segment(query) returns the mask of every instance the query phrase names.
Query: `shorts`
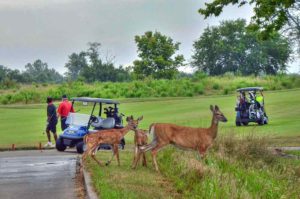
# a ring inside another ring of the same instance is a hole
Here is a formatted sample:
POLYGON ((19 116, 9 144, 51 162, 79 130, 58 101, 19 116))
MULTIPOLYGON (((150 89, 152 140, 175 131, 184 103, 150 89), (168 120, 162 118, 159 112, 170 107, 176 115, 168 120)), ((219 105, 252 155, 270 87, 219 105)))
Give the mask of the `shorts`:
POLYGON ((61 117, 61 128, 63 132, 67 127, 68 129, 68 125, 66 123, 67 117, 61 117))
POLYGON ((56 133, 56 129, 57 121, 53 121, 49 122, 49 123, 46 128, 46 131, 51 131, 52 133, 56 133))

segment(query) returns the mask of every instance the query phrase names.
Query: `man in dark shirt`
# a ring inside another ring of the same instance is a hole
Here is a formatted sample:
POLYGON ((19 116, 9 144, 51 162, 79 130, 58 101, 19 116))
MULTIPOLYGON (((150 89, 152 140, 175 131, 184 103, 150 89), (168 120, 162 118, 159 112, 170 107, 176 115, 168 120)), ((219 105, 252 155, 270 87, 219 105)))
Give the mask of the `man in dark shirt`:
POLYGON ((56 143, 57 138, 56 129, 57 120, 56 109, 55 105, 53 103, 53 99, 51 97, 47 97, 47 105, 48 103, 47 110, 47 123, 46 130, 48 141, 48 143, 44 146, 47 147, 54 147, 54 143, 53 145, 51 141, 50 130, 53 133, 54 139, 56 143))

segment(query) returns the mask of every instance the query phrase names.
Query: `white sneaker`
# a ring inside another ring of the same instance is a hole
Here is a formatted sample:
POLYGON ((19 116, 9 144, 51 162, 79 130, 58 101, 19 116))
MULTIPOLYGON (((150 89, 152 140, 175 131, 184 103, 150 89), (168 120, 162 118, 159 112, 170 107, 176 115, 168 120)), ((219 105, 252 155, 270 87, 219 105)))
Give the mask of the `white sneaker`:
POLYGON ((48 143, 44 145, 44 147, 48 147, 52 148, 56 145, 52 144, 52 142, 48 142, 48 143))
POLYGON ((56 147, 54 146, 56 145, 51 143, 50 146, 52 148, 56 147))

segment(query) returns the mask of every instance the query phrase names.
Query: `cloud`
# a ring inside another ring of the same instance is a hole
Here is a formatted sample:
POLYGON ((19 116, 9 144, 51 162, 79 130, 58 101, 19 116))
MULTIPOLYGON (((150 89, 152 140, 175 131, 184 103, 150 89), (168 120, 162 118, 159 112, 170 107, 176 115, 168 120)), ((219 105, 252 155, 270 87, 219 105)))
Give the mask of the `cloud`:
POLYGON ((134 39, 134 35, 140 35, 149 30, 155 31, 156 30, 173 38, 174 41, 181 42, 179 54, 184 54, 185 58, 189 59, 191 55, 193 42, 199 37, 207 25, 218 25, 220 20, 231 19, 235 19, 241 17, 249 19, 252 14, 251 8, 247 7, 238 8, 235 6, 230 6, 226 8, 220 17, 211 17, 206 20, 198 13, 198 9, 204 5, 204 1, 198 0, 0 0, 0 65, 4 65, 9 67, 23 69, 24 65, 37 59, 39 59, 63 73, 65 71, 64 65, 67 61, 69 55, 74 52, 79 52, 87 49, 87 42, 101 42, 103 52, 110 51, 116 56, 115 65, 123 64, 129 64, 137 58, 136 46, 134 39))
POLYGON ((0 3, 0 9, 7 8, 29 8, 27 7, 34 8, 43 7, 48 6, 52 4, 61 4, 72 3, 70 2, 77 3, 75 2, 80 0, 1 0, 0 3))

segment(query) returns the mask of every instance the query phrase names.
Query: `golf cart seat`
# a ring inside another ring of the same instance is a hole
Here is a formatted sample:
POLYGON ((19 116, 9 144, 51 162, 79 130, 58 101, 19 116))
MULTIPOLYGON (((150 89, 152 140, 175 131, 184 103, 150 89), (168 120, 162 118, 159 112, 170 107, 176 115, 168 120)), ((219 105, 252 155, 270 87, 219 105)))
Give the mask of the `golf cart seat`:
POLYGON ((109 129, 114 128, 115 124, 115 119, 110 117, 105 119, 98 117, 96 118, 98 118, 98 122, 94 122, 90 125, 96 128, 94 129, 109 129))

